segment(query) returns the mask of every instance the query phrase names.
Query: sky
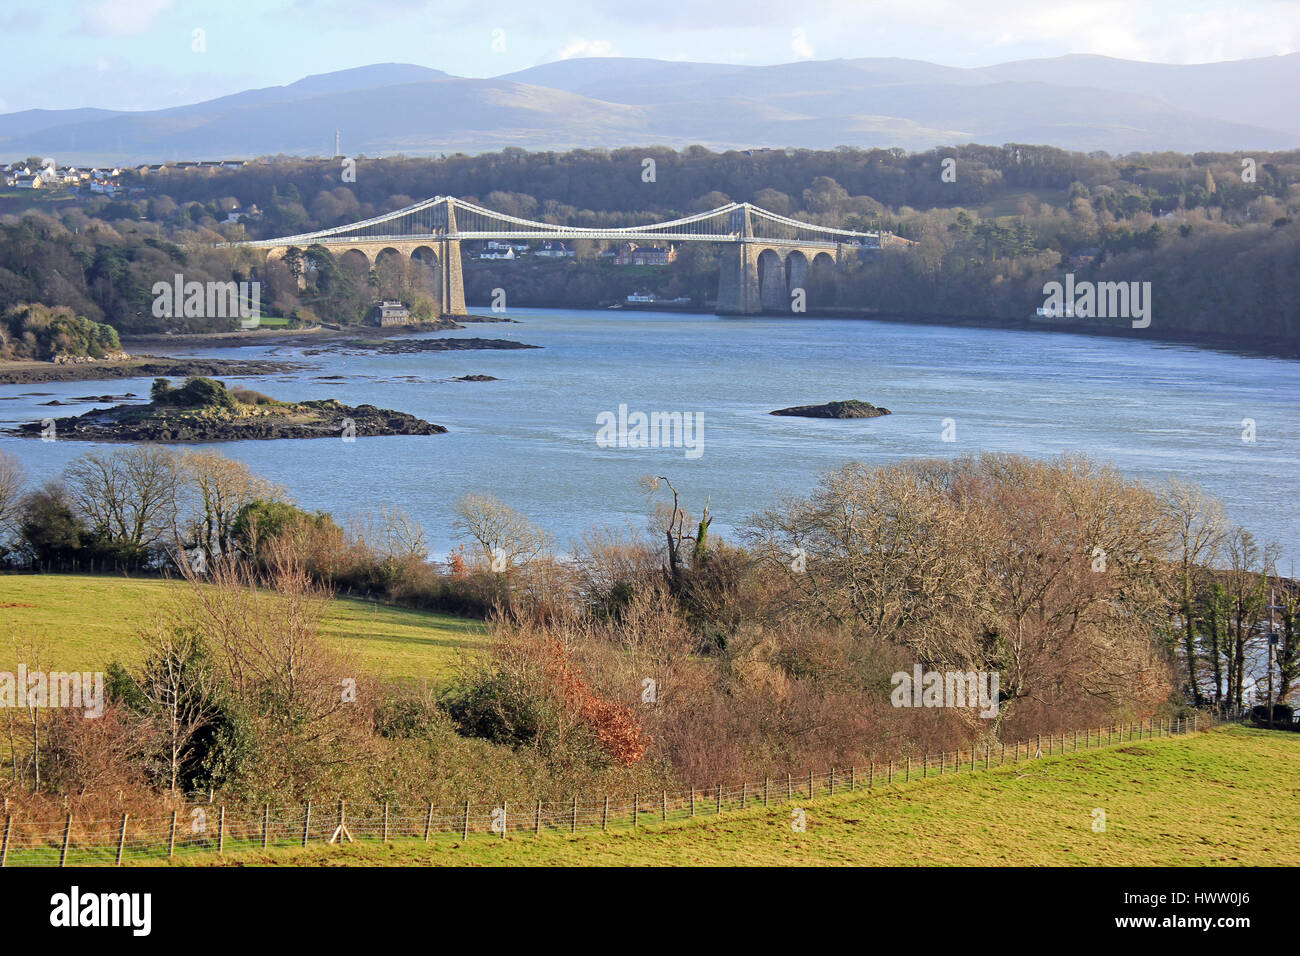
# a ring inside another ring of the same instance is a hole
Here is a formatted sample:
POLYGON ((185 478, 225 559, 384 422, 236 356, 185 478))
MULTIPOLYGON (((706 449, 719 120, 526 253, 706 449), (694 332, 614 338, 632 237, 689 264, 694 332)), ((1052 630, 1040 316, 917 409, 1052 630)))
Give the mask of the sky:
POLYGON ((408 62, 468 77, 491 77, 574 56, 623 56, 761 65, 812 59, 896 56, 960 67, 984 66, 1009 60, 1085 53, 1169 63, 1193 63, 1285 54, 1300 51, 1300 0, 797 0, 534 0, 489 3, 433 0, 3 0, 0 5, 0 113, 35 108, 155 109, 195 102, 247 89, 287 84, 308 75, 382 62, 408 62))

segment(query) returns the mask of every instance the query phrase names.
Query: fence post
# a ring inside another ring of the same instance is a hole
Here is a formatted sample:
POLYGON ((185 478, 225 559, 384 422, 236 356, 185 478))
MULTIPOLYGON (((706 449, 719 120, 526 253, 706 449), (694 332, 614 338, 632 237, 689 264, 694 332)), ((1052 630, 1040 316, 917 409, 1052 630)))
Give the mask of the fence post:
POLYGON ((793 798, 792 779, 792 775, 788 773, 787 776, 787 802, 791 802, 793 798))
POLYGON ((874 760, 872 760, 869 770, 869 778, 868 789, 872 789, 874 786, 874 760))
POLYGON ((830 796, 834 796, 835 784, 835 769, 833 766, 830 772, 829 790, 830 788, 830 796))
POLYGON ((261 843, 262 849, 266 849, 268 845, 269 821, 269 803, 265 803, 264 808, 262 831, 262 838, 261 843))
POLYGON ((302 839, 302 846, 306 847, 308 843, 311 815, 311 802, 309 799, 306 803, 304 821, 304 825, 302 839))
POLYGON ((891 758, 889 762, 888 774, 887 783, 892 786, 894 775, 894 760, 891 758))
POLYGON ((747 800, 747 783, 742 783, 742 793, 741 808, 742 810, 746 808, 747 800))
MULTIPOLYGON (((609 798, 608 793, 604 797, 604 801, 602 815, 602 831, 607 830, 608 826, 609 798)), ((693 787, 692 789, 692 816, 693 814, 693 787)))
POLYGON ((814 796, 814 776, 813 771, 810 770, 809 775, 809 791, 810 789, 809 797, 810 801, 814 796))
POLYGON ((856 786, 856 778, 855 780, 856 771, 855 767, 850 767, 850 788, 851 792, 855 792, 856 786))
POLYGON ((124 812, 122 818, 116 857, 115 865, 121 866, 123 860, 127 823, 129 814, 124 812))
POLYGON ((12 822, 12 815, 8 814, 6 816, 5 825, 2 842, 0 842, 0 869, 6 865, 12 822))
POLYGON ((578 810, 578 797, 575 792, 572 803, 571 820, 571 833, 576 833, 576 829, 578 810))
POLYGON ((177 826, 177 811, 173 810, 171 815, 168 850, 168 859, 174 858, 174 851, 177 826))
POLYGON ((66 866, 66 862, 69 846, 73 815, 69 812, 66 819, 64 836, 60 858, 60 867, 66 866))
MULTIPOLYGON (((639 794, 634 793, 633 806, 633 818, 632 823, 634 831, 637 828, 639 811, 639 794)), ((719 808, 720 806, 720 786, 719 788, 719 808)))
POLYGON ((766 777, 765 776, 763 794, 763 803, 765 809, 769 806, 769 798, 770 778, 766 777))
POLYGON ((219 806, 219 826, 218 849, 219 855, 224 854, 225 818, 225 809, 224 804, 219 806))
POLYGON ((912 758, 909 756, 907 759, 906 772, 905 779, 905 783, 910 782, 911 766, 912 762, 912 758))
POLYGON ((722 799, 722 788, 720 784, 716 787, 716 805, 715 814, 720 814, 722 799))
POLYGON ((387 843, 389 836, 389 804, 386 800, 383 805, 383 816, 381 842, 387 843))
POLYGON ((694 819, 695 813, 695 789, 693 784, 690 789, 690 817, 694 819))
POLYGON ((429 842, 434 808, 433 802, 430 802, 427 812, 426 819, 426 824, 424 832, 424 842, 429 842))
POLYGON ((501 840, 505 839, 508 826, 508 801, 503 801, 502 808, 502 814, 501 821, 502 825, 501 834, 501 840))
POLYGON ((470 816, 470 803, 468 798, 465 803, 463 818, 462 835, 462 842, 466 842, 468 837, 470 816))
POLYGON ((990 755, 991 749, 990 745, 986 743, 985 752, 985 770, 988 771, 990 767, 990 755))
POLYGON ((535 812, 534 831, 536 836, 540 835, 541 820, 542 800, 538 799, 536 803, 535 812))

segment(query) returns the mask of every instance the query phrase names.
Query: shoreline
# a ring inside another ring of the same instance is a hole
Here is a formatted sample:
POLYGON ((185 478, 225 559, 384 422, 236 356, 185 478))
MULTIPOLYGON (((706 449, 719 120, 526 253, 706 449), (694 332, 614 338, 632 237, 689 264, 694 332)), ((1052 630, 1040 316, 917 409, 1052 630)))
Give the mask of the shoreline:
POLYGON ((142 354, 121 360, 58 364, 52 362, 31 360, 0 362, 0 385, 35 385, 71 382, 107 381, 117 379, 160 377, 185 377, 190 375, 239 377, 275 374, 305 370, 309 367, 299 362, 261 360, 208 359, 142 354))

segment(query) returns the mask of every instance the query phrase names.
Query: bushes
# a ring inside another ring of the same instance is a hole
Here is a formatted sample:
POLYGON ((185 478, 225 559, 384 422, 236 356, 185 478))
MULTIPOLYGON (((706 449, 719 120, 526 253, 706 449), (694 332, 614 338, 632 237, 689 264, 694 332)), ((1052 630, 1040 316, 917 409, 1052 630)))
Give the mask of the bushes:
POLYGON ((156 378, 151 387, 151 400, 155 405, 180 408, 209 408, 229 410, 235 410, 238 404, 234 395, 220 381, 200 376, 189 376, 181 387, 172 388, 168 380, 164 378, 156 378))
POLYGON ((28 359, 47 360, 61 356, 103 358, 111 352, 121 352, 121 346, 117 331, 110 325, 95 322, 64 306, 52 308, 38 304, 17 304, 9 308, 0 319, 0 360, 28 359))

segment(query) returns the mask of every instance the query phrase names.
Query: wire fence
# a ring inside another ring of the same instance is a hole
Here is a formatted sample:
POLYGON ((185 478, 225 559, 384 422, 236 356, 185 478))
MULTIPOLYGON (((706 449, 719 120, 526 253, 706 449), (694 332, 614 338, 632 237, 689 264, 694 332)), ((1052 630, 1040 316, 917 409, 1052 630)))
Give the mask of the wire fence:
POLYGON ((137 818, 125 813, 112 819, 80 819, 70 812, 63 820, 33 821, 6 813, 0 845, 0 866, 83 866, 165 861, 186 855, 372 842, 451 840, 614 830, 632 831, 649 824, 686 820, 731 811, 782 805, 960 773, 977 773, 1037 759, 1144 740, 1192 733, 1229 720, 1214 716, 1201 715, 1164 722, 1151 720, 1035 737, 1024 741, 978 745, 954 751, 871 763, 867 766, 764 778, 761 782, 612 798, 607 795, 575 795, 570 801, 408 806, 342 802, 291 807, 231 808, 209 802, 188 805, 167 815, 137 818))

